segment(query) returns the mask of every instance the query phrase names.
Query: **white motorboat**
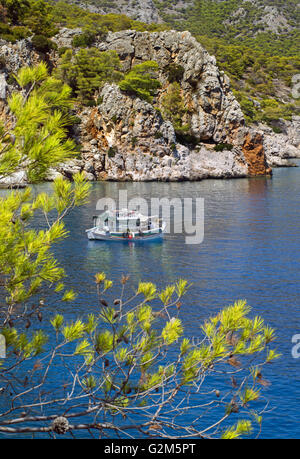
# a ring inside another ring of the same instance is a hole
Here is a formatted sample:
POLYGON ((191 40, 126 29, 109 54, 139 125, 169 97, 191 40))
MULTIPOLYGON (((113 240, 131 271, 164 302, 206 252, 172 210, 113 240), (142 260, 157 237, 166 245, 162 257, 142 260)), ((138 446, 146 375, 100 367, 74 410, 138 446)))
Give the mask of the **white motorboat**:
POLYGON ((123 209, 121 210, 105 211, 99 216, 93 216, 93 227, 86 230, 87 236, 89 240, 126 241, 141 241, 161 239, 166 229, 166 223, 157 216, 145 216, 134 210, 123 209))

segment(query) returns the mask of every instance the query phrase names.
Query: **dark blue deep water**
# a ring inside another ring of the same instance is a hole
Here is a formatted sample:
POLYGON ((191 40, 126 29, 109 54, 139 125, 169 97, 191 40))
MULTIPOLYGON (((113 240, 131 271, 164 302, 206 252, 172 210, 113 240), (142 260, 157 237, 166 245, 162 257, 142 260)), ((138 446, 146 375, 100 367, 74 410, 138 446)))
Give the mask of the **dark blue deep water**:
MULTIPOLYGON (((96 310, 93 277, 96 272, 105 271, 110 279, 117 280, 123 274, 129 274, 134 285, 141 279, 154 282, 160 287, 181 277, 187 279, 194 284, 185 298, 182 315, 186 334, 196 336, 203 320, 237 299, 246 299, 253 309, 253 314, 259 314, 275 329, 278 337, 276 347, 283 357, 268 367, 267 379, 273 384, 266 389, 265 394, 270 401, 271 412, 265 414, 261 437, 266 438, 300 438, 300 359, 292 359, 292 336, 300 331, 300 168, 275 169, 273 178, 260 178, 229 180, 211 180, 187 183, 99 183, 93 184, 90 204, 74 211, 65 219, 71 236, 55 248, 55 253, 69 275, 68 281, 80 294, 72 306, 51 304, 49 315, 55 310, 62 312, 70 318, 96 310), (84 230, 91 225, 91 218, 95 213, 96 201, 103 196, 117 198, 119 189, 126 189, 129 198, 139 196, 148 200, 152 197, 199 197, 205 199, 205 233, 203 242, 198 245, 186 245, 183 234, 167 235, 162 243, 136 244, 113 243, 87 241, 84 230)), ((50 185, 43 185, 36 190, 48 189, 50 185)))

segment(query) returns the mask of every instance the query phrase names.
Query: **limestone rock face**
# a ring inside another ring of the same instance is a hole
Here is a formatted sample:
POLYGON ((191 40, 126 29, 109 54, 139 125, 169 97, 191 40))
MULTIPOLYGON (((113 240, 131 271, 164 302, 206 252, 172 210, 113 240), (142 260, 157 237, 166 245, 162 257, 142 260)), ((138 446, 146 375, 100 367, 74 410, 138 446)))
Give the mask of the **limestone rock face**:
POLYGON ((82 34, 82 29, 80 28, 68 29, 70 28, 61 28, 59 32, 53 39, 54 42, 60 47, 72 47, 72 41, 74 37, 74 36, 82 34))
POLYGON ((38 55, 33 52, 32 46, 30 40, 24 39, 19 41, 14 44, 5 41, 0 39, 0 56, 5 63, 5 72, 17 72, 22 66, 26 66, 36 64, 38 60, 38 55))
POLYGON ((124 70, 129 70, 134 65, 149 60, 157 61, 161 70, 159 77, 163 86, 162 96, 168 85, 167 73, 164 69, 171 64, 177 64, 183 67, 184 71, 180 84, 183 92, 184 102, 188 110, 185 121, 190 124, 190 134, 201 140, 212 140, 216 142, 231 140, 230 130, 245 125, 243 114, 238 103, 231 92, 228 78, 217 68, 215 58, 209 55, 205 49, 201 46, 189 32, 182 32, 170 31, 150 33, 148 32, 123 31, 115 33, 109 33, 105 42, 98 45, 101 50, 116 50, 122 61, 124 70))
POLYGON ((1 177, 0 175, 0 188, 8 188, 21 187, 25 187, 27 183, 27 176, 25 171, 21 170, 12 174, 11 175, 6 177, 1 177))
POLYGON ((241 149, 235 147, 230 151, 215 152, 214 145, 207 144, 193 150, 177 142, 173 126, 170 122, 163 119, 160 113, 150 104, 137 98, 123 94, 117 86, 106 84, 101 92, 102 104, 96 108, 83 111, 81 115, 83 122, 81 126, 83 148, 82 153, 86 162, 90 163, 98 179, 105 180, 148 181, 154 180, 165 181, 196 180, 209 177, 242 177, 248 175, 248 167, 241 149))
POLYGON ((0 99, 4 100, 6 99, 7 87, 6 77, 4 73, 1 72, 0 75, 0 99))
POLYGON ((95 1, 93 4, 84 2, 80 0, 73 0, 73 2, 82 8, 87 9, 91 12, 101 14, 113 13, 118 14, 124 14, 134 19, 147 23, 159 23, 163 22, 155 5, 153 0, 118 0, 118 2, 106 2, 105 6, 98 5, 95 1))
POLYGON ((122 94, 118 86, 106 84, 102 90, 101 97, 103 101, 101 105, 94 109, 86 110, 82 117, 85 121, 81 129, 83 133, 82 141, 84 159, 92 164, 98 178, 104 179, 135 180, 150 180, 159 178, 162 158, 167 157, 174 163, 177 157, 176 148, 176 139, 174 129, 171 123, 163 120, 159 112, 154 109, 152 105, 140 99, 122 94))
POLYGON ((147 23, 157 23, 162 22, 157 9, 154 4, 153 0, 126 0, 121 7, 121 12, 126 15, 132 17, 137 20, 147 23))
POLYGON ((300 116, 295 116, 292 121, 280 120, 278 122, 278 128, 283 132, 279 133, 275 133, 270 127, 263 125, 258 126, 263 133, 267 162, 270 167, 282 167, 294 165, 290 160, 300 158, 300 116))
POLYGON ((166 180, 165 166, 162 160, 156 167, 156 160, 150 164, 145 160, 141 161, 147 169, 140 164, 142 155, 146 155, 147 160, 153 156, 158 159, 166 156, 176 158, 169 166, 169 180, 199 179, 205 176, 241 176, 266 174, 268 168, 264 152, 263 137, 245 126, 245 120, 239 104, 231 91, 228 77, 217 68, 215 58, 208 54, 189 32, 166 31, 150 33, 129 30, 115 33, 109 33, 105 41, 97 44, 101 51, 114 50, 118 53, 125 71, 130 70, 134 65, 149 60, 156 61, 159 65, 159 77, 162 87, 155 101, 158 106, 169 86, 167 69, 173 64, 180 65, 183 70, 180 82, 181 93, 186 111, 183 121, 189 128, 188 134, 198 141, 197 151, 192 146, 185 147, 184 159, 180 154, 183 148, 178 141, 171 123, 163 120, 160 114, 155 111, 152 106, 136 98, 132 98, 121 93, 117 87, 105 87, 102 92, 103 102, 97 112, 97 122, 91 121, 98 134, 100 152, 101 164, 96 170, 102 178, 112 179, 115 174, 119 178, 136 180, 157 179, 166 180), (219 143, 231 145, 231 150, 227 150, 227 154, 214 151, 213 146, 219 143), (110 149, 109 159, 103 160, 103 148, 110 149), (132 154, 137 161, 130 160, 128 168, 127 158, 132 154))

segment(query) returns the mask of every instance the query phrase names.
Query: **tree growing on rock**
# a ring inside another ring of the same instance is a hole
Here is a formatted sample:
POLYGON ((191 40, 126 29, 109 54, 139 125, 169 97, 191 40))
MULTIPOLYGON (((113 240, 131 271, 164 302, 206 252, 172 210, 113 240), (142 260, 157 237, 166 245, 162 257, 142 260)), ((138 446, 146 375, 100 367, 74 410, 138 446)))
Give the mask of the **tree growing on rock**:
POLYGON ((105 82, 118 82, 122 77, 120 70, 120 59, 115 51, 100 52, 97 48, 91 48, 87 49, 81 49, 74 56, 72 50, 67 50, 62 57, 56 75, 71 87, 75 93, 83 103, 87 103, 92 100, 97 90, 101 89, 105 82))
POLYGON ((120 89, 130 94, 133 94, 151 103, 153 99, 153 97, 161 86, 160 82, 156 79, 156 74, 159 68, 158 64, 153 61, 147 61, 140 64, 135 65, 125 76, 123 80, 119 83, 120 89))
POLYGON ((174 82, 169 85, 165 93, 162 97, 160 102, 163 116, 167 119, 171 121, 177 134, 184 134, 188 132, 190 128, 190 124, 184 123, 184 117, 187 112, 181 92, 180 84, 178 82, 174 82))

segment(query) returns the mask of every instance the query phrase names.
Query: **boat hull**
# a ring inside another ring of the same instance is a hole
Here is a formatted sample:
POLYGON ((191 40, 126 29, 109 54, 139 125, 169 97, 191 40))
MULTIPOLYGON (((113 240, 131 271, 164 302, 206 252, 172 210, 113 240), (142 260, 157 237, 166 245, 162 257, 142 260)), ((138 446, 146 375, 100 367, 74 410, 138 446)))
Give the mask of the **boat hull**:
POLYGON ((125 236, 124 234, 120 233, 106 233, 102 231, 96 227, 86 230, 87 236, 89 240, 115 241, 120 242, 137 242, 137 241, 141 242, 153 240, 158 240, 162 239, 164 234, 165 228, 148 232, 141 235, 137 233, 130 234, 125 236))

